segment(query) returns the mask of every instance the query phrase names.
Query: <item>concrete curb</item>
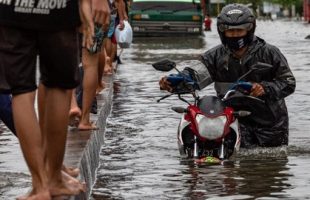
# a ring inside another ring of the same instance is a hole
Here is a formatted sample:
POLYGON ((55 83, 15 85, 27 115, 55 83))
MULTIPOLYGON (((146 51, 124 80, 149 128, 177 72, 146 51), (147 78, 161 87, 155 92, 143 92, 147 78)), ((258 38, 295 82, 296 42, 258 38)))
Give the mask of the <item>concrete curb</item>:
POLYGON ((103 144, 107 117, 109 116, 111 109, 112 105, 113 89, 113 82, 114 77, 113 75, 109 76, 104 76, 105 88, 97 97, 98 114, 90 116, 92 121, 96 121, 96 126, 100 129, 93 131, 78 131, 74 129, 68 131, 68 135, 66 151, 65 159, 64 163, 68 166, 78 167, 80 170, 80 175, 79 179, 82 181, 85 181, 87 187, 87 191, 77 196, 71 197, 70 200, 85 200, 89 199, 91 192, 92 187, 95 182, 96 172, 99 162, 100 149, 103 144))
MULTIPOLYGON (((113 93, 113 85, 114 75, 102 77, 106 84, 105 83, 105 88, 97 97, 97 114, 91 114, 91 121, 94 121, 99 129, 94 131, 79 131, 75 128, 68 128, 66 148, 64 163, 66 166, 78 168, 80 169, 80 176, 77 178, 86 183, 87 191, 84 193, 77 196, 67 197, 62 197, 52 198, 55 200, 71 199, 72 200, 88 200, 90 196, 92 187, 95 182, 96 174, 96 170, 99 164, 100 149, 103 144, 107 118, 111 112, 113 93)), ((21 151, 17 138, 3 125, 1 125, 0 133, 5 132, 1 135, 0 142, 0 189, 0 200, 13 199, 30 191, 31 185, 31 177, 21 151)))

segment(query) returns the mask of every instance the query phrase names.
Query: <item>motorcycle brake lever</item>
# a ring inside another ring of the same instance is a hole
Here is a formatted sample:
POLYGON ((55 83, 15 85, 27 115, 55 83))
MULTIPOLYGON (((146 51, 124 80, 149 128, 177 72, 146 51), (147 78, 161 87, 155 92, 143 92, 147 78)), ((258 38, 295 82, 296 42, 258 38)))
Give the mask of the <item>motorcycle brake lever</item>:
POLYGON ((173 95, 175 93, 171 93, 171 94, 166 95, 157 100, 157 104, 158 103, 162 100, 167 98, 173 95))
POLYGON ((180 114, 185 113, 187 112, 187 109, 182 107, 171 107, 172 110, 178 113, 182 113, 180 114))

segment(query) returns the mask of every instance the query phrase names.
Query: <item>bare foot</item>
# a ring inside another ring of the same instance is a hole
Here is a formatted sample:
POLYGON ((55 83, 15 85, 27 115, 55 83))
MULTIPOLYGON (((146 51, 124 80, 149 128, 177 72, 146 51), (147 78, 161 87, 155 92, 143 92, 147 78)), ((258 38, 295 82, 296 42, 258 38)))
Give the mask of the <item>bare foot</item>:
POLYGON ((79 122, 81 115, 81 111, 79 107, 74 107, 76 108, 71 108, 69 112, 69 125, 72 126, 77 126, 79 122))
POLYGON ((72 177, 63 171, 62 172, 62 182, 52 183, 50 185, 49 190, 52 197, 61 196, 66 196, 77 195, 82 192, 85 192, 86 190, 86 185, 85 183, 81 183, 78 179, 72 177))
POLYGON ((93 130, 98 130, 99 128, 94 124, 93 123, 85 124, 80 123, 78 126, 78 130, 82 131, 93 130))
POLYGON ((73 177, 66 173, 67 172, 62 171, 62 175, 63 181, 68 183, 75 187, 80 189, 82 191, 80 192, 85 192, 86 190, 86 184, 84 181, 83 183, 77 179, 73 177))
POLYGON ((68 167, 64 165, 62 167, 62 171, 73 177, 76 177, 74 178, 78 177, 79 173, 80 175, 80 170, 78 168, 68 167))
POLYGON ((50 194, 48 190, 43 190, 42 192, 38 192, 36 193, 32 190, 30 193, 20 197, 15 198, 18 200, 51 200, 51 198, 50 194))
POLYGON ((112 62, 111 62, 109 57, 107 57, 106 60, 104 68, 104 74, 107 75, 111 75, 113 73, 113 69, 112 62))
POLYGON ((102 79, 101 83, 100 81, 96 90, 96 94, 99 94, 105 87, 105 83, 102 79))

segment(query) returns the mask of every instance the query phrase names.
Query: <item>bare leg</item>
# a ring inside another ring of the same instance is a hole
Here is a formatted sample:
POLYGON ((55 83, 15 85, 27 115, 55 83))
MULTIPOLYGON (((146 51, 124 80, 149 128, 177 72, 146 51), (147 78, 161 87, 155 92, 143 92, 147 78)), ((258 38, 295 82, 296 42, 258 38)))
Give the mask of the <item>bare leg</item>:
POLYGON ((78 187, 70 181, 66 181, 62 174, 62 165, 64 157, 67 133, 68 117, 67 113, 69 112, 72 90, 64 90, 53 88, 49 88, 45 87, 44 107, 43 126, 43 133, 45 134, 46 154, 47 161, 46 165, 48 174, 49 182, 49 189, 52 196, 65 195, 74 195, 78 194, 83 190, 81 189, 82 185, 78 187))
POLYGON ((44 163, 46 163, 46 156, 45 152, 46 146, 45 142, 46 140, 44 138, 44 134, 42 133, 43 127, 44 122, 43 117, 45 113, 45 108, 44 110, 45 103, 44 99, 45 95, 45 87, 40 83, 38 87, 37 93, 38 111, 38 118, 40 129, 42 136, 42 146, 44 150, 44 163))
POLYGON ((105 48, 102 48, 102 50, 99 54, 99 58, 98 71, 98 86, 96 92, 97 93, 99 93, 101 91, 105 88, 105 84, 103 80, 102 79, 105 65, 106 55, 105 48))
POLYGON ((104 70, 104 74, 112 74, 113 70, 112 65, 113 60, 111 59, 112 53, 112 43, 110 38, 109 37, 106 41, 105 46, 106 51, 105 58, 106 58, 105 61, 104 70))
POLYGON ((112 43, 110 38, 107 38, 105 44, 106 55, 110 57, 112 52, 112 43))
POLYGON ((44 163, 44 154, 42 144, 42 137, 34 106, 35 92, 26 93, 18 95, 14 95, 12 100, 12 104, 14 121, 18 137, 23 154, 32 177, 32 185, 33 189, 30 194, 22 198, 29 199, 37 199, 48 200, 50 199, 50 195, 48 187, 48 179, 45 168, 44 163))
POLYGON ((112 63, 114 62, 115 58, 117 55, 117 45, 114 43, 112 43, 111 48, 111 54, 110 59, 111 57, 111 64, 113 67, 112 63))
POLYGON ((78 128, 80 130, 88 130, 97 129, 90 121, 90 116, 91 106, 96 94, 96 90, 98 85, 98 66, 99 54, 92 55, 87 51, 84 48, 82 51, 82 59, 84 71, 83 84, 83 92, 82 111, 82 115, 78 128))
POLYGON ((105 61, 104 74, 109 75, 113 73, 113 69, 112 62, 111 58, 107 56, 105 61))
POLYGON ((77 104, 75 89, 73 89, 72 92, 71 103, 69 113, 69 125, 72 126, 77 126, 79 122, 81 115, 81 111, 78 105, 77 104))
MULTIPOLYGON (((41 130, 43 130, 44 126, 44 120, 43 120, 45 113, 45 95, 46 95, 45 91, 46 89, 44 85, 40 83, 38 89, 38 94, 37 92, 38 98, 38 106, 39 122, 41 130)), ((62 170, 66 173, 73 177, 77 177, 79 174, 79 169, 77 168, 68 167, 64 165, 62 165, 62 170)), ((42 141, 44 152, 45 152, 47 147, 46 146, 46 138, 42 141)), ((76 100, 76 98, 74 103, 71 99, 71 109, 72 107, 73 106, 77 106, 76 100)), ((44 161, 46 164, 46 154, 44 154, 44 161)), ((47 134, 43 134, 44 136, 47 134)))

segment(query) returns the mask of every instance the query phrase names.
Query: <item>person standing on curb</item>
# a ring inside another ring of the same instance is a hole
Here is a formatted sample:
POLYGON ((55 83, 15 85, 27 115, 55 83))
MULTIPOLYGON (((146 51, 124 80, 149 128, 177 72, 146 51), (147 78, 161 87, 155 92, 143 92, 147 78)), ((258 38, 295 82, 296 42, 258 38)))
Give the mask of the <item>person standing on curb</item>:
MULTIPOLYGON (((78 40, 77 29, 80 24, 79 7, 79 1, 58 0, 58 5, 37 1, 0 1, 0 64, 5 77, 0 79, 1 85, 0 90, 12 93, 12 103, 14 123, 24 157, 32 177, 32 192, 18 199, 38 199, 43 200, 62 195, 75 195, 84 190, 82 184, 63 177, 61 170, 64 156, 67 130, 69 108, 71 95, 70 91, 78 84, 77 74, 78 58, 78 40), (34 107, 35 93, 37 88, 36 81, 36 64, 37 54, 40 58, 41 81, 46 89, 44 96, 44 114, 41 118, 44 122, 44 127, 40 128, 34 107)), ((80 0, 80 10, 87 28, 84 35, 84 44, 88 47, 92 46, 93 27, 90 10, 91 5, 89 0, 80 0)))
MULTIPOLYGON (((95 51, 90 51, 89 48, 82 48, 82 57, 83 77, 82 88, 83 86, 82 104, 82 108, 81 117, 78 125, 78 129, 82 131, 85 130, 94 130, 98 128, 90 121, 90 114, 93 102, 95 98, 96 94, 96 90, 98 85, 99 67, 99 55, 105 34, 104 33, 107 29, 109 24, 110 18, 110 11, 109 7, 108 0, 92 0, 92 6, 91 11, 92 9, 94 23, 97 27, 96 26, 97 33, 95 33, 98 40, 98 45, 95 51)), ((76 106, 77 105, 74 101, 73 106, 75 107, 71 107, 71 110, 78 110, 76 106)), ((69 116, 72 117, 72 116, 69 112, 69 116)))

